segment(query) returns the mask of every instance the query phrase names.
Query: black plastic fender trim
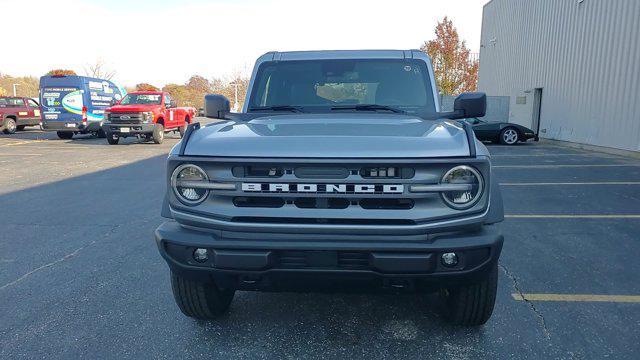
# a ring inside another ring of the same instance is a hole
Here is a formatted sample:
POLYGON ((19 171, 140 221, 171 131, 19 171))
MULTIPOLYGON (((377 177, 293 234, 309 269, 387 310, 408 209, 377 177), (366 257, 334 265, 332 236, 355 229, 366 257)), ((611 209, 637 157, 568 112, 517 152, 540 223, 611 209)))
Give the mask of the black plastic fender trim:
POLYGON ((465 121, 461 121, 462 124, 466 133, 467 138, 469 147, 469 153, 470 157, 476 157, 476 150, 475 135, 474 133, 471 125, 465 121))
POLYGON ((200 129, 200 124, 199 122, 195 122, 188 125, 180 145, 179 155, 183 157, 186 147, 186 146, 193 132, 199 129, 200 129))

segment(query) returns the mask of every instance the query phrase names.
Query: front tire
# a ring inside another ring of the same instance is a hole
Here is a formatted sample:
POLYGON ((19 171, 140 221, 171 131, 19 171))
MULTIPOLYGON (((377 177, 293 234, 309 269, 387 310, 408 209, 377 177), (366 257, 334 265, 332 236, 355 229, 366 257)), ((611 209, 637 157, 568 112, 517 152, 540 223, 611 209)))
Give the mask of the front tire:
POLYGON ((5 121, 5 123, 3 131, 4 134, 13 134, 15 133, 17 128, 15 120, 11 118, 6 118, 5 121))
POLYGON ((501 144, 508 145, 512 145, 516 144, 519 140, 520 137, 518 132, 515 128, 511 127, 505 127, 500 133, 499 139, 501 144))
POLYGON ((172 290, 176 303, 184 315, 199 319, 209 320, 217 318, 227 312, 236 290, 227 289, 223 290, 218 288, 214 282, 196 282, 175 274, 171 272, 171 280, 172 290))
POLYGON ((57 131, 57 135, 60 139, 64 139, 69 140, 67 139, 72 139, 74 134, 73 132, 61 131, 57 131))
POLYGON ((112 133, 107 133, 109 134, 105 134, 107 141, 109 145, 117 145, 119 142, 120 137, 112 133))
POLYGON ((153 142, 156 144, 160 144, 163 142, 164 136, 164 128, 163 124, 157 123, 156 123, 154 127, 153 133, 152 136, 153 142))
POLYGON ((475 326, 479 326, 485 324, 491 316, 494 307, 497 290, 498 272, 497 262, 492 268, 486 278, 477 283, 449 289, 445 291, 446 309, 445 314, 448 321, 454 325, 475 326))

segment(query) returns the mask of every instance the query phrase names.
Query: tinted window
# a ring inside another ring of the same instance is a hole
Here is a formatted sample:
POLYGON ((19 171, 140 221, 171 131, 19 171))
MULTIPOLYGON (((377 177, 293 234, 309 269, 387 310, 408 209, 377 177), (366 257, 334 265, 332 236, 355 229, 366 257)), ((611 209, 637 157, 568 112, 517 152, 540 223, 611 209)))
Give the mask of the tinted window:
POLYGON ((124 105, 137 104, 161 104, 161 94, 127 94, 122 100, 120 104, 124 105))
POLYGON ((27 99, 28 104, 30 107, 39 108, 39 106, 37 102, 32 99, 27 99))
POLYGON ((0 105, 4 105, 7 107, 25 107, 23 99, 19 98, 5 98, 4 101, 0 102, 0 105))
POLYGON ((369 104, 386 105, 404 109, 427 110, 434 113, 435 109, 427 68, 424 62, 416 60, 389 59, 337 60, 324 60, 268 62, 262 64, 258 70, 253 91, 250 99, 249 108, 258 107, 287 105, 317 108, 329 108, 333 106, 346 105, 369 104))

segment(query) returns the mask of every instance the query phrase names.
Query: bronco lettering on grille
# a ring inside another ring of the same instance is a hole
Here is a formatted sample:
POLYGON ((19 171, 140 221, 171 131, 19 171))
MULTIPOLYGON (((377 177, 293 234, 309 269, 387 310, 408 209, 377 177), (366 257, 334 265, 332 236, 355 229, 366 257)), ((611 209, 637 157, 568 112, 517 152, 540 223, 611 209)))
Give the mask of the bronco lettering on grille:
POLYGON ((242 191, 248 192, 299 193, 355 193, 362 194, 373 193, 396 194, 400 194, 404 192, 404 185, 398 184, 320 184, 306 183, 302 184, 288 183, 242 183, 242 191))

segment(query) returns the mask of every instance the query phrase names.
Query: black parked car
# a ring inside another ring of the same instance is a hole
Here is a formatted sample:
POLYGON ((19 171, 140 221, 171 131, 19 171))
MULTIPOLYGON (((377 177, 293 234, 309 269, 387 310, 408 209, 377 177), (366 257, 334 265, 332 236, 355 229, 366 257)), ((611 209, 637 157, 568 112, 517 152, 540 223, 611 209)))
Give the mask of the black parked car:
POLYGON ((490 141, 507 145, 513 145, 520 141, 524 142, 530 139, 539 140, 538 136, 531 129, 517 124, 501 122, 487 122, 478 118, 469 118, 464 120, 472 125, 475 134, 478 139, 482 141, 490 141))

